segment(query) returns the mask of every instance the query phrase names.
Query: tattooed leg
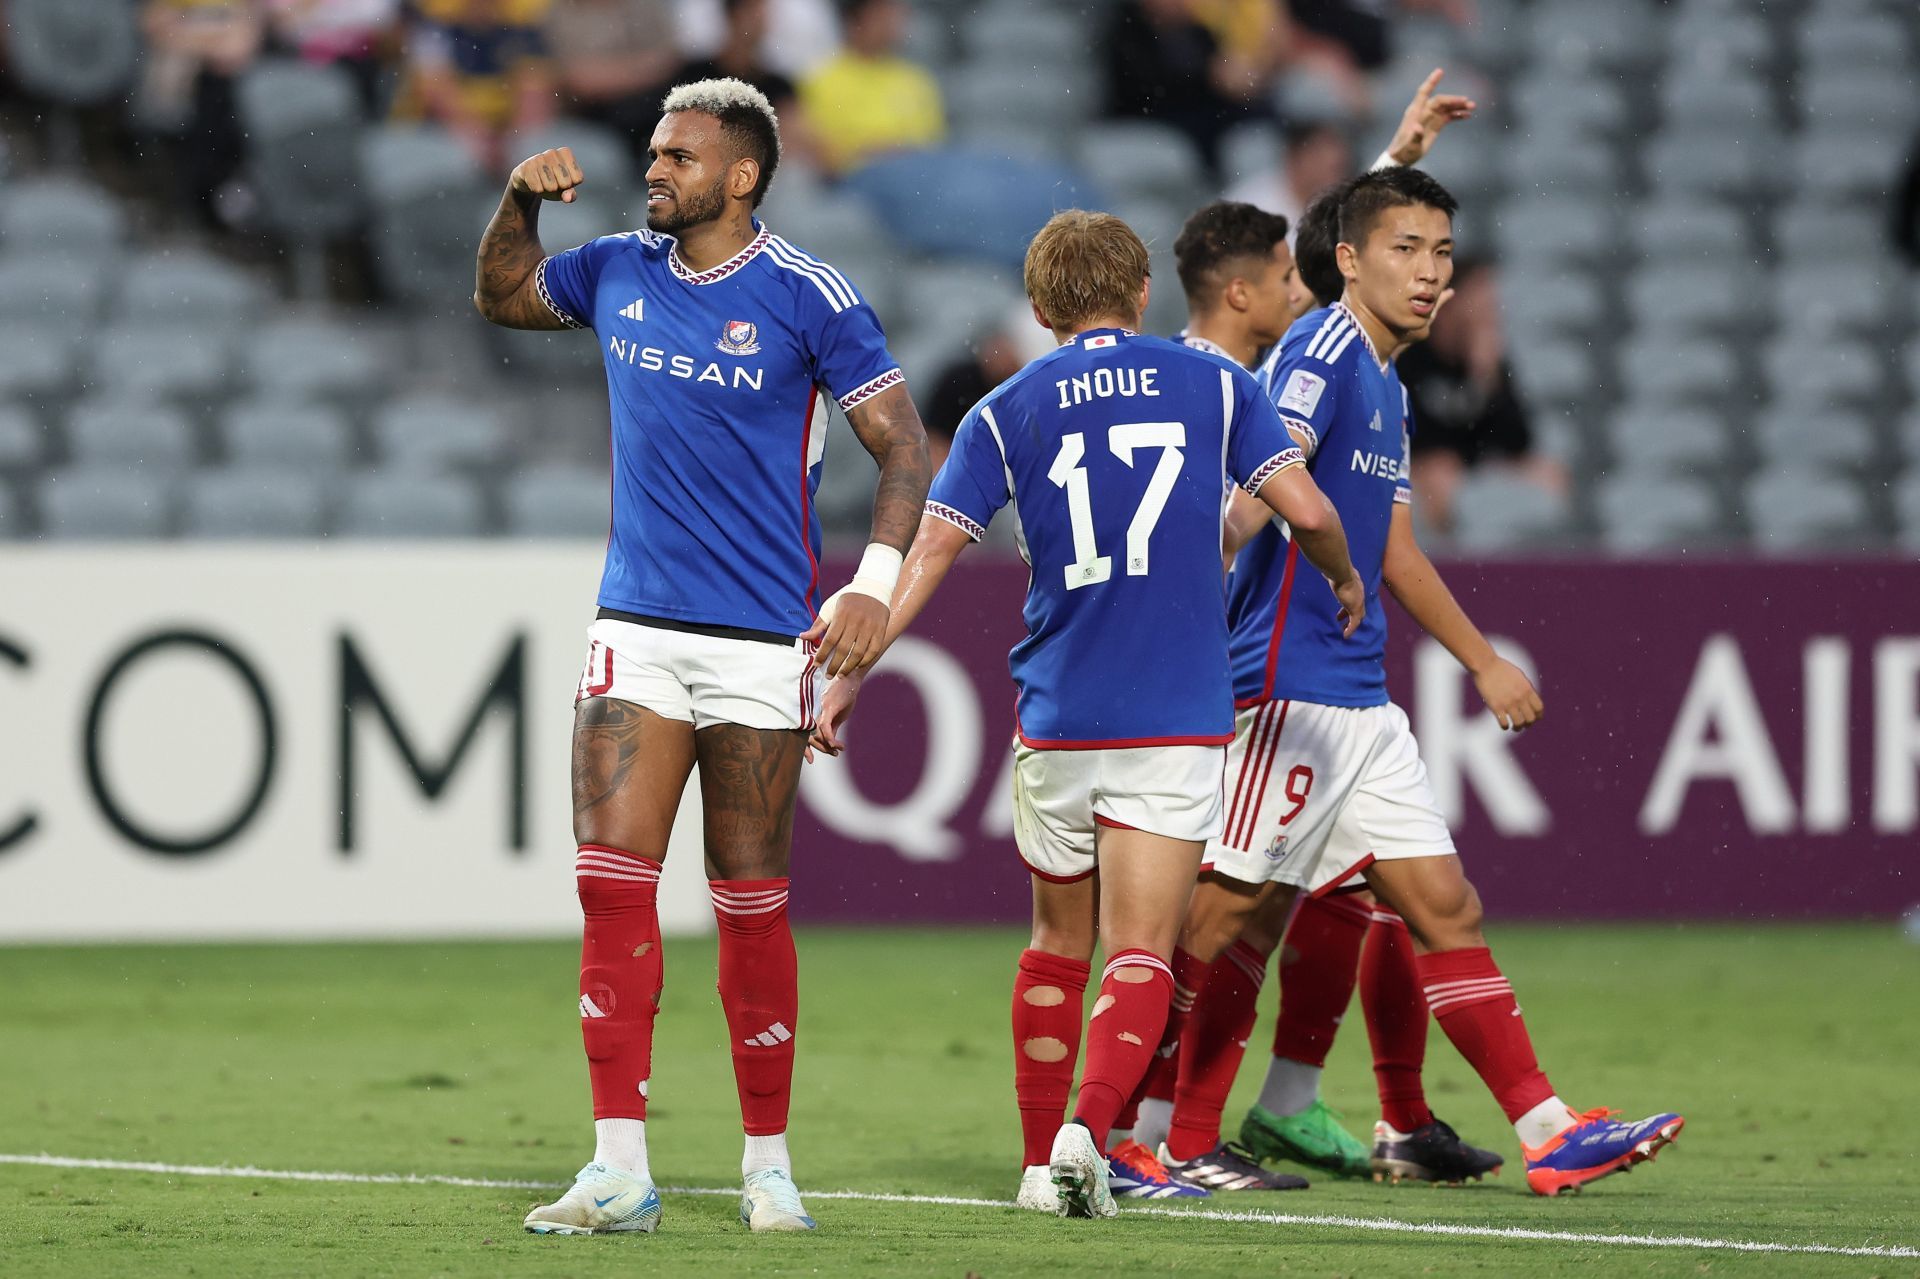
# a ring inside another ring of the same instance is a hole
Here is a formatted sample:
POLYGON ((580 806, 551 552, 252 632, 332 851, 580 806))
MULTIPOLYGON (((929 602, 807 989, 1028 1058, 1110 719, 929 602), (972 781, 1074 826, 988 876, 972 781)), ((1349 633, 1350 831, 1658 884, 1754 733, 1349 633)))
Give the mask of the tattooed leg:
POLYGON ((599 696, 578 704, 573 739, 572 778, 575 841, 629 851, 656 860, 664 859, 674 818, 695 759, 695 736, 691 723, 666 718, 633 703, 599 696))
POLYGON ((715 724, 699 731, 695 736, 703 804, 707 871, 709 879, 762 879, 787 876, 794 808, 806 737, 804 731, 760 730, 729 724, 715 724))

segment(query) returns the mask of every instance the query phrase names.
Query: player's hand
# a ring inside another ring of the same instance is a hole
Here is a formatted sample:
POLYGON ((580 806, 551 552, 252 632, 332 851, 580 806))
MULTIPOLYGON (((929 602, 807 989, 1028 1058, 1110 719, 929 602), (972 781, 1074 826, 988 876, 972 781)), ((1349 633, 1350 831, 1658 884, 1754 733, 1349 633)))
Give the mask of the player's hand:
POLYGON ((1356 573, 1349 576, 1344 582, 1332 584, 1335 595, 1341 606, 1337 619, 1342 625, 1343 638, 1350 638, 1362 623, 1366 614, 1366 590, 1362 579, 1356 573))
POLYGON ((1483 700, 1503 729, 1519 733, 1538 721, 1544 712, 1542 700, 1526 674, 1512 662, 1497 657, 1492 663, 1474 676, 1475 686, 1483 700))
POLYGON ((541 152, 523 161, 512 171, 509 186, 512 191, 536 195, 545 200, 574 201, 576 188, 584 181, 584 176, 569 147, 561 147, 541 152))
POLYGON ((1445 72, 1437 67, 1422 83, 1407 108, 1388 148, 1389 155, 1400 165, 1414 165, 1427 155, 1441 131, 1452 122, 1472 118, 1478 103, 1464 95, 1450 94, 1435 95, 1434 90, 1445 72))
POLYGON ((889 605, 867 594, 842 589, 823 604, 820 615, 803 637, 816 643, 813 665, 831 677, 863 670, 877 660, 883 651, 890 612, 889 605))
POLYGON ((855 705, 865 677, 863 672, 833 678, 823 695, 805 753, 807 762, 813 762, 815 750, 826 756, 839 756, 845 748, 840 731, 855 705))

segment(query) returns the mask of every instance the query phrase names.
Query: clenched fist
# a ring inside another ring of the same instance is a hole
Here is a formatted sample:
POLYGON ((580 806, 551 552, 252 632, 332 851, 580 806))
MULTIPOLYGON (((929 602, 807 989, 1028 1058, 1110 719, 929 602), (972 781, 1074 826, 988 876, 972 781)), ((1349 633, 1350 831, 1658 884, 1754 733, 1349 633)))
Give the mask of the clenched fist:
POLYGON ((571 203, 575 198, 575 188, 584 181, 584 176, 569 147, 560 147, 539 153, 521 162, 512 172, 509 185, 514 192, 533 194, 544 200, 557 200, 571 203))

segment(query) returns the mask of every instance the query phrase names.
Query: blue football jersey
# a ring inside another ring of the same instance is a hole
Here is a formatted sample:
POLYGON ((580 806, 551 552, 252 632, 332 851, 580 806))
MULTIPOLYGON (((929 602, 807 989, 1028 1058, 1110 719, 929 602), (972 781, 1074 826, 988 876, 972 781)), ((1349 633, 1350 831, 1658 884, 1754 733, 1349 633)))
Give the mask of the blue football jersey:
POLYGON ((1392 365, 1380 363, 1358 322, 1342 304, 1311 312, 1293 324, 1260 373, 1283 422, 1308 440, 1310 473, 1341 516, 1353 564, 1367 587, 1367 616, 1352 638, 1343 638, 1333 590, 1276 525, 1266 527, 1238 553, 1229 585, 1235 697, 1242 705, 1264 700, 1299 700, 1327 706, 1366 707, 1388 702, 1383 664, 1387 621, 1378 601, 1383 562, 1394 505, 1412 500, 1406 477, 1411 426, 1407 397, 1392 365))
POLYGON ((1224 576, 1219 565, 1228 480, 1255 492, 1276 472, 1303 459, 1256 381, 1230 362, 1162 339, 1108 329, 1091 331, 1036 360, 981 401, 964 419, 930 493, 927 510, 978 539, 999 508, 1014 502, 1023 552, 1033 570, 1023 612, 1029 634, 1011 652, 1020 736, 1030 747, 1055 749, 1225 743, 1233 736, 1233 699, 1228 672, 1224 576))
POLYGON ((695 274, 676 257, 674 238, 643 230, 605 237, 545 259, 536 278, 541 297, 568 326, 593 328, 601 343, 611 411, 613 471, 612 528, 598 602, 605 608, 688 623, 796 636, 811 624, 819 603, 820 526, 812 503, 821 473, 830 401, 848 409, 903 380, 874 312, 840 273, 760 227, 755 239, 725 264, 695 274))

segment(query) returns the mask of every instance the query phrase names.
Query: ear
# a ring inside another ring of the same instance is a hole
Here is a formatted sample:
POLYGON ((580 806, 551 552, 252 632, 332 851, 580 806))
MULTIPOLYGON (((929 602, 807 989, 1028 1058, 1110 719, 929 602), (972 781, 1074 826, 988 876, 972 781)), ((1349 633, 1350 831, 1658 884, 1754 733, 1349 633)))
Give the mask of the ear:
POLYGON ((1343 241, 1335 245, 1336 262, 1343 278, 1350 281, 1357 279, 1357 252, 1353 246, 1343 241))
POLYGON ((1053 332, 1053 326, 1041 309, 1038 303, 1029 298, 1032 316, 1038 325, 1049 332, 1053 332))
POLYGON ((1150 302, 1152 283, 1152 279, 1150 275, 1143 279, 1137 312, 1136 324, 1143 324, 1150 302))
POLYGON ((750 199, 753 191, 760 178, 760 166, 757 160, 750 157, 743 157, 732 164, 728 179, 728 194, 736 199, 750 199))
POLYGON ((1249 290, 1246 281, 1240 277, 1234 277, 1229 282, 1222 294, 1223 300, 1230 309, 1243 312, 1249 309, 1249 290))

